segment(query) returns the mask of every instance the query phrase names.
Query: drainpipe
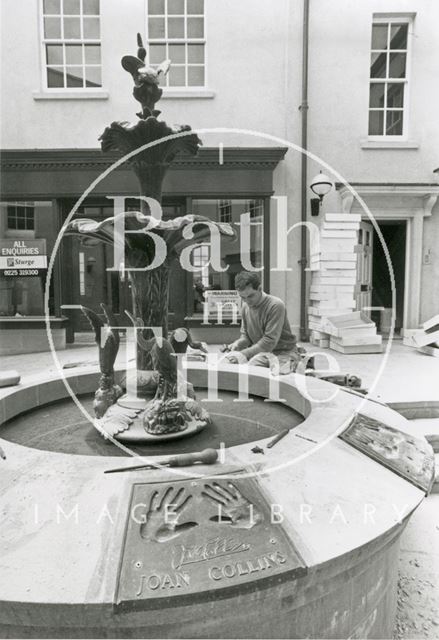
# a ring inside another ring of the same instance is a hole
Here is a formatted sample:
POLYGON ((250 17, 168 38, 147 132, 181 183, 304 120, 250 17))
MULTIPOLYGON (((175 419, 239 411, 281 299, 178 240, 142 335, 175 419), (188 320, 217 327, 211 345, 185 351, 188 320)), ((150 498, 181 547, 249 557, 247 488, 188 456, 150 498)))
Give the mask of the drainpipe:
MULTIPOLYGON (((305 224, 307 220, 307 156, 302 153, 301 162, 301 256, 299 261, 301 268, 300 297, 300 340, 305 342, 308 338, 307 323, 306 277, 307 255, 307 229, 305 224)), ((301 145, 302 149, 307 149, 308 109, 308 62, 309 40, 309 0, 304 0, 303 5, 303 29, 302 36, 303 40, 302 53, 302 97, 301 104, 299 108, 301 112, 301 145)))

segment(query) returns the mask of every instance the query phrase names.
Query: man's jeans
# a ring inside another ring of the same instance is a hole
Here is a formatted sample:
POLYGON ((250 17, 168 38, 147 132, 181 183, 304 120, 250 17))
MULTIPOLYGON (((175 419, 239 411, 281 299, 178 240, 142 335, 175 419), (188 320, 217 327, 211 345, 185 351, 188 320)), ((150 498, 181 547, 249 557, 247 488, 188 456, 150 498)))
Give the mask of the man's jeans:
POLYGON ((297 366, 301 361, 301 356, 297 349, 291 349, 293 350, 283 351, 275 353, 261 353, 254 356, 249 360, 249 365, 265 367, 269 367, 274 375, 285 375, 290 373, 296 371, 297 366))

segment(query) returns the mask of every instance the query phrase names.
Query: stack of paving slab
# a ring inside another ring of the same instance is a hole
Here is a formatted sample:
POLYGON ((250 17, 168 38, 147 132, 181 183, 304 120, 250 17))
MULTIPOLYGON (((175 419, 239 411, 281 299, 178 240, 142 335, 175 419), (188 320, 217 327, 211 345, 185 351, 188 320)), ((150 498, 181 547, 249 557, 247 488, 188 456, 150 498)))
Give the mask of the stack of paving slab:
POLYGON ((437 315, 424 322, 421 329, 404 332, 404 336, 403 343, 409 346, 415 347, 419 351, 435 357, 439 357, 439 315, 437 315))
POLYGON ((310 294, 310 305, 308 309, 308 318, 312 344, 319 347, 329 347, 345 353, 372 352, 381 351, 381 337, 376 335, 376 326, 368 319, 366 324, 360 318, 359 312, 353 313, 356 305, 355 296, 357 256, 355 249, 358 242, 357 236, 361 220, 361 214, 349 214, 333 213, 326 214, 320 233, 320 246, 311 249, 310 259, 312 275, 310 294), (338 318, 339 326, 328 324, 328 320, 338 318), (340 331, 344 326, 345 332, 340 331))
POLYGON ((366 353, 381 353, 382 349, 382 339, 381 335, 377 335, 376 325, 363 311, 356 311, 351 313, 328 317, 322 323, 322 329, 329 337, 329 348, 339 352, 347 354, 366 353))
POLYGON ((355 247, 357 243, 357 234, 362 216, 358 214, 351 214, 327 213, 320 231, 320 246, 311 248, 310 263, 312 274, 310 293, 310 305, 308 309, 308 320, 311 333, 311 343, 320 347, 329 347, 330 335, 323 331, 322 325, 327 317, 349 313, 355 309, 354 291, 356 280, 356 258, 355 247))

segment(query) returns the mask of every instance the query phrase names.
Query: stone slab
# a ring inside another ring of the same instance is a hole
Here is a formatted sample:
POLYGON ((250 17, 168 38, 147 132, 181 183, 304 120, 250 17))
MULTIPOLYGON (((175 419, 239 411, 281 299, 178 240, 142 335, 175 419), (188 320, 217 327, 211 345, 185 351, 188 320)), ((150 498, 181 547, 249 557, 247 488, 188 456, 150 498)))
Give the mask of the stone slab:
POLYGON ((15 370, 7 370, 5 371, 0 371, 0 387, 15 386, 20 382, 20 374, 15 370))
POLYGON ((425 331, 429 330, 433 330, 437 327, 438 331, 439 329, 439 314, 438 314, 423 323, 422 326, 424 330, 425 331))
POLYGON ((242 591, 257 578, 266 584, 288 579, 293 580, 307 573, 305 564, 289 538, 281 527, 273 525, 270 520, 270 508, 254 480, 237 478, 228 480, 180 481, 134 485, 128 515, 115 603, 117 611, 155 605, 157 599, 163 601, 172 596, 175 604, 214 597, 217 591, 230 590, 239 585, 242 591), (167 527, 165 523, 166 512, 170 520, 179 516, 177 525, 167 527), (142 505, 135 521, 131 515, 137 505, 142 505), (145 522, 138 522, 142 517, 142 510, 145 522))
POLYGON ((359 346, 342 346, 330 341, 330 348, 341 353, 350 354, 376 353, 382 353, 382 345, 372 345, 368 344, 359 346))

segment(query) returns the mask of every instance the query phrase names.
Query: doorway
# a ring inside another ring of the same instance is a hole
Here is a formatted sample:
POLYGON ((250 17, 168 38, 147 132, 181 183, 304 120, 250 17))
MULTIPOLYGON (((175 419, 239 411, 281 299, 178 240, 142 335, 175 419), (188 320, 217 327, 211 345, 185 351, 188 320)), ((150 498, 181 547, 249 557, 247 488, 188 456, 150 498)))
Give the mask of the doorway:
MULTIPOLYGON (((380 238, 374 226, 369 221, 361 221, 358 233, 356 276, 357 282, 355 288, 356 309, 365 311, 377 325, 378 333, 388 333, 390 328, 392 301, 392 283, 385 251, 380 238)), ((390 220, 379 221, 378 225, 388 251, 394 274, 396 296, 395 335, 400 334, 403 327, 404 319, 406 256, 406 238, 407 234, 406 221, 390 220)))
MULTIPOLYGON (((406 220, 389 220, 387 221, 379 221, 378 225, 388 251, 394 274, 396 306, 395 313, 395 325, 394 329, 395 335, 400 335, 404 324, 405 285, 406 271, 406 251, 407 229, 406 220)), ((377 232, 374 227, 372 241, 373 248, 372 259, 372 286, 371 305, 374 309, 378 307, 390 311, 371 310, 371 317, 377 326, 378 332, 387 334, 390 328, 392 301, 392 283, 385 251, 377 232)))

